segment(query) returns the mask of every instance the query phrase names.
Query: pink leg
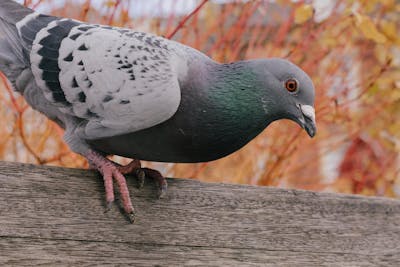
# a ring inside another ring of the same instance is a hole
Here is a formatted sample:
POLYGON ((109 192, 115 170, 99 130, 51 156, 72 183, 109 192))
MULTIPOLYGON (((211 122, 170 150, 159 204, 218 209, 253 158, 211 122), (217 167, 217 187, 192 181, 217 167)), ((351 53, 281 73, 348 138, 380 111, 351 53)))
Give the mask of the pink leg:
POLYGON ((144 180, 146 176, 155 180, 158 186, 158 195, 160 199, 165 196, 167 189, 167 180, 156 170, 145 168, 141 168, 141 164, 139 160, 134 160, 125 166, 122 166, 109 160, 100 154, 92 150, 85 156, 88 160, 91 168, 98 170, 103 176, 106 194, 107 208, 110 209, 115 197, 114 194, 113 179, 117 182, 123 208, 131 223, 133 223, 135 218, 134 209, 132 205, 125 177, 122 174, 135 174, 139 179, 140 186, 143 186, 144 180))
POLYGON ((134 210, 131 201, 125 178, 119 169, 119 167, 98 153, 93 151, 90 151, 87 156, 88 161, 103 175, 104 182, 106 194, 107 207, 111 207, 110 206, 114 200, 113 181, 114 178, 118 186, 124 211, 125 211, 129 219, 133 224, 134 220, 134 210))

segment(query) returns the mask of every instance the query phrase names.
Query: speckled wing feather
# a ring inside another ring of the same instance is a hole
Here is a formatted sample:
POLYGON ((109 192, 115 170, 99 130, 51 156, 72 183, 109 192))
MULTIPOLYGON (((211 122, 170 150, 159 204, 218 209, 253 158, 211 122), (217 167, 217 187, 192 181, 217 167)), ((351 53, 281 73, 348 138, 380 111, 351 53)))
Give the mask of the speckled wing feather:
POLYGON ((94 139, 133 132, 154 126, 170 118, 177 111, 181 98, 179 79, 183 77, 187 63, 175 48, 175 43, 150 34, 98 25, 91 25, 68 19, 52 19, 55 17, 42 17, 35 13, 21 23, 19 28, 21 36, 31 47, 30 55, 32 72, 39 87, 44 91, 46 98, 64 113, 71 115, 81 120, 79 126, 82 137, 86 139, 94 139), (47 25, 34 34, 36 27, 42 21, 47 25))

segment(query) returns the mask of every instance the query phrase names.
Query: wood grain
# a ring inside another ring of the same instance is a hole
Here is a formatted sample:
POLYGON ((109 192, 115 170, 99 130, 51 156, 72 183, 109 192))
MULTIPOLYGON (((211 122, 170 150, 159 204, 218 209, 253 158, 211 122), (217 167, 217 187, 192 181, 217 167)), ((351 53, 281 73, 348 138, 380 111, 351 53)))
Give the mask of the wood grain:
POLYGON ((136 266, 400 266, 400 201, 385 198, 365 197, 251 186, 205 183, 183 179, 169 179, 169 191, 165 199, 157 200, 155 186, 149 181, 141 191, 136 188, 137 184, 133 177, 128 177, 128 183, 137 213, 137 221, 133 225, 123 218, 117 207, 104 214, 104 192, 101 177, 91 171, 0 162, 0 266, 30 266, 34 265, 57 266, 129 265, 136 266))

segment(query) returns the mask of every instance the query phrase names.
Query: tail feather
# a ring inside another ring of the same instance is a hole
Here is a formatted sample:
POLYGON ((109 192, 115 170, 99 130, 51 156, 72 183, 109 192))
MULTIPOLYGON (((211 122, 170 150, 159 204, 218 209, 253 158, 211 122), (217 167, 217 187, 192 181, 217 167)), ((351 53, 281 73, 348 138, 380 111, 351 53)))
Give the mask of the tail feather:
POLYGON ((0 18, 0 54, 5 49, 8 53, 12 51, 15 57, 17 57, 18 61, 20 62, 24 62, 27 60, 23 46, 21 43, 21 39, 15 26, 15 25, 10 24, 0 18), (3 46, 4 44, 4 48, 2 50, 3 46))
POLYGON ((35 12, 34 11, 18 3, 13 0, 1 0, 0 3, 0 18, 5 21, 11 24, 15 24, 31 13, 35 12))
POLYGON ((19 91, 24 90, 21 88, 17 88, 17 80, 22 72, 29 66, 29 60, 27 54, 28 53, 24 48, 23 43, 18 33, 16 23, 34 11, 21 5, 11 0, 1 0, 0 5, 0 70, 7 76, 14 88, 19 91))

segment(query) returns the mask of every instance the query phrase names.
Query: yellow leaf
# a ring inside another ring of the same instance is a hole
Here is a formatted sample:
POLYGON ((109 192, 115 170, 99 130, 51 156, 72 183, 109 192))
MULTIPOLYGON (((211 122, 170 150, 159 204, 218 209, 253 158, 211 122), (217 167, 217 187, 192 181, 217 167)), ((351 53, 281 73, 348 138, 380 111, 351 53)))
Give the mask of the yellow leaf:
POLYGON ((379 32, 372 20, 367 16, 364 16, 358 13, 355 13, 355 15, 356 25, 366 38, 370 39, 376 42, 377 43, 385 43, 387 40, 386 36, 379 32))
POLYGON ((327 38, 322 38, 320 41, 322 42, 320 43, 327 47, 332 48, 336 46, 338 42, 337 38, 329 37, 325 37, 327 38))
POLYGON ((377 44, 375 47, 375 55, 379 63, 383 65, 386 64, 386 63, 391 55, 391 51, 385 47, 385 44, 377 44))
POLYGON ((396 23, 393 21, 391 21, 383 20, 381 24, 381 28, 383 32, 388 38, 392 40, 396 40, 398 36, 397 37, 396 23))
POLYGON ((302 5, 295 9, 294 19, 296 24, 301 24, 305 22, 310 19, 313 15, 314 11, 312 6, 310 5, 302 5))
POLYGON ((400 100, 400 90, 396 89, 398 90, 392 90, 390 96, 390 98, 391 96, 393 100, 396 101, 400 100))
POLYGON ((377 84, 375 82, 368 90, 369 95, 374 95, 378 93, 379 92, 379 88, 377 84))
MULTIPOLYGON (((379 1, 373 0, 364 0, 363 2, 362 0, 361 6, 362 6, 364 11, 367 13, 375 12, 373 11, 376 10, 377 6, 377 2, 379 1)), ((381 1, 383 0, 379 0, 381 1)))
POLYGON ((393 8, 395 5, 395 0, 382 0, 380 1, 382 5, 386 8, 393 8))
POLYGON ((105 5, 109 8, 114 7, 116 5, 116 1, 112 0, 109 0, 105 2, 105 5))

